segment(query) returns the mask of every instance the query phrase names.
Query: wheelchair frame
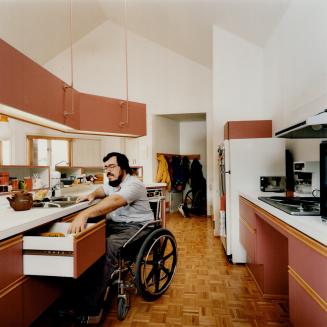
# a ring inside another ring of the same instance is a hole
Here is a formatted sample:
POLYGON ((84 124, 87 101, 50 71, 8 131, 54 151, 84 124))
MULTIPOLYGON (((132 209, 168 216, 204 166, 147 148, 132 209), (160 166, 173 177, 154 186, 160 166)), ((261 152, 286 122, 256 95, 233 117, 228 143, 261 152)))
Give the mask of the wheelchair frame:
POLYGON ((116 281, 118 288, 117 319, 124 320, 128 312, 130 305, 130 290, 134 290, 135 294, 141 295, 144 300, 151 301, 155 300, 165 293, 171 283, 176 271, 177 259, 177 246, 175 238, 169 230, 161 227, 162 220, 158 219, 160 212, 160 198, 157 202, 157 206, 155 214, 155 220, 145 224, 129 239, 125 243, 121 248, 118 258, 118 268, 111 274, 111 280, 118 276, 116 281), (135 242, 140 244, 141 246, 137 253, 133 251, 126 256, 126 252, 131 249, 135 242), (140 234, 150 228, 149 232, 139 238, 140 234))

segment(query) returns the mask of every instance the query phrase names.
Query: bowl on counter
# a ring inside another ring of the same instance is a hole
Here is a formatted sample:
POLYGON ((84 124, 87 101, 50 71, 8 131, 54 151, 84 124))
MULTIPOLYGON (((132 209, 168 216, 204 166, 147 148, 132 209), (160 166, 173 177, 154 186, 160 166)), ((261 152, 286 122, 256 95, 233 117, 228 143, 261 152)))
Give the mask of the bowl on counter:
POLYGON ((60 180, 61 184, 62 182, 64 186, 71 185, 74 183, 75 178, 61 178, 60 180))

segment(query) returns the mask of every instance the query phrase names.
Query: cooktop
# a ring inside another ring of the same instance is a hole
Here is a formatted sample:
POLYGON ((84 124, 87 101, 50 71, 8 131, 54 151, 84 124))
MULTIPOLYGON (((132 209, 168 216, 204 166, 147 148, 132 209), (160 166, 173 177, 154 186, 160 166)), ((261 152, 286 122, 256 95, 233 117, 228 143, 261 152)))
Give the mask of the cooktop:
POLYGON ((261 195, 258 199, 271 205, 291 215, 306 216, 320 216, 320 197, 294 197, 274 196, 266 197, 261 195))

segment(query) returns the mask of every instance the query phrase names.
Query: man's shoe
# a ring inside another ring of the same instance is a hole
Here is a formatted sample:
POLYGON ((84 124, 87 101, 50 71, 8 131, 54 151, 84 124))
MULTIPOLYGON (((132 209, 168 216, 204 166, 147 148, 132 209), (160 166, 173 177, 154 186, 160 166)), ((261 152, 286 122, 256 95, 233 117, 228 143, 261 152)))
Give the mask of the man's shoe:
POLYGON ((103 313, 103 309, 101 308, 99 312, 95 314, 94 313, 86 314, 82 314, 76 318, 81 324, 96 324, 100 323, 100 322, 102 318, 103 313))

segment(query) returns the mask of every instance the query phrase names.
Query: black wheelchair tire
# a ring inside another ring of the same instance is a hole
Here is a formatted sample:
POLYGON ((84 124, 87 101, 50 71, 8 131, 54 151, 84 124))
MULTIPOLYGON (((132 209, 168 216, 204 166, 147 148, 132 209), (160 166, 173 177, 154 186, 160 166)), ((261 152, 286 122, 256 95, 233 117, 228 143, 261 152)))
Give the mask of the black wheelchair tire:
POLYGON ((118 298, 117 311, 117 316, 118 320, 122 321, 123 320, 126 318, 129 308, 126 302, 125 298, 120 297, 118 298))
POLYGON ((140 295, 147 301, 153 301, 159 298, 163 294, 165 293, 169 286, 175 273, 177 264, 177 246, 176 241, 173 235, 169 230, 162 228, 154 230, 145 240, 137 256, 135 271, 135 284, 140 295), (169 254, 164 253, 167 248, 168 243, 168 250, 172 250, 169 254), (171 266, 164 266, 166 262, 171 266), (152 256, 152 261, 147 259, 152 256), (150 267, 149 273, 145 272, 150 267), (152 284, 150 286, 150 280, 152 280, 152 284), (162 286, 159 282, 163 282, 162 286))

